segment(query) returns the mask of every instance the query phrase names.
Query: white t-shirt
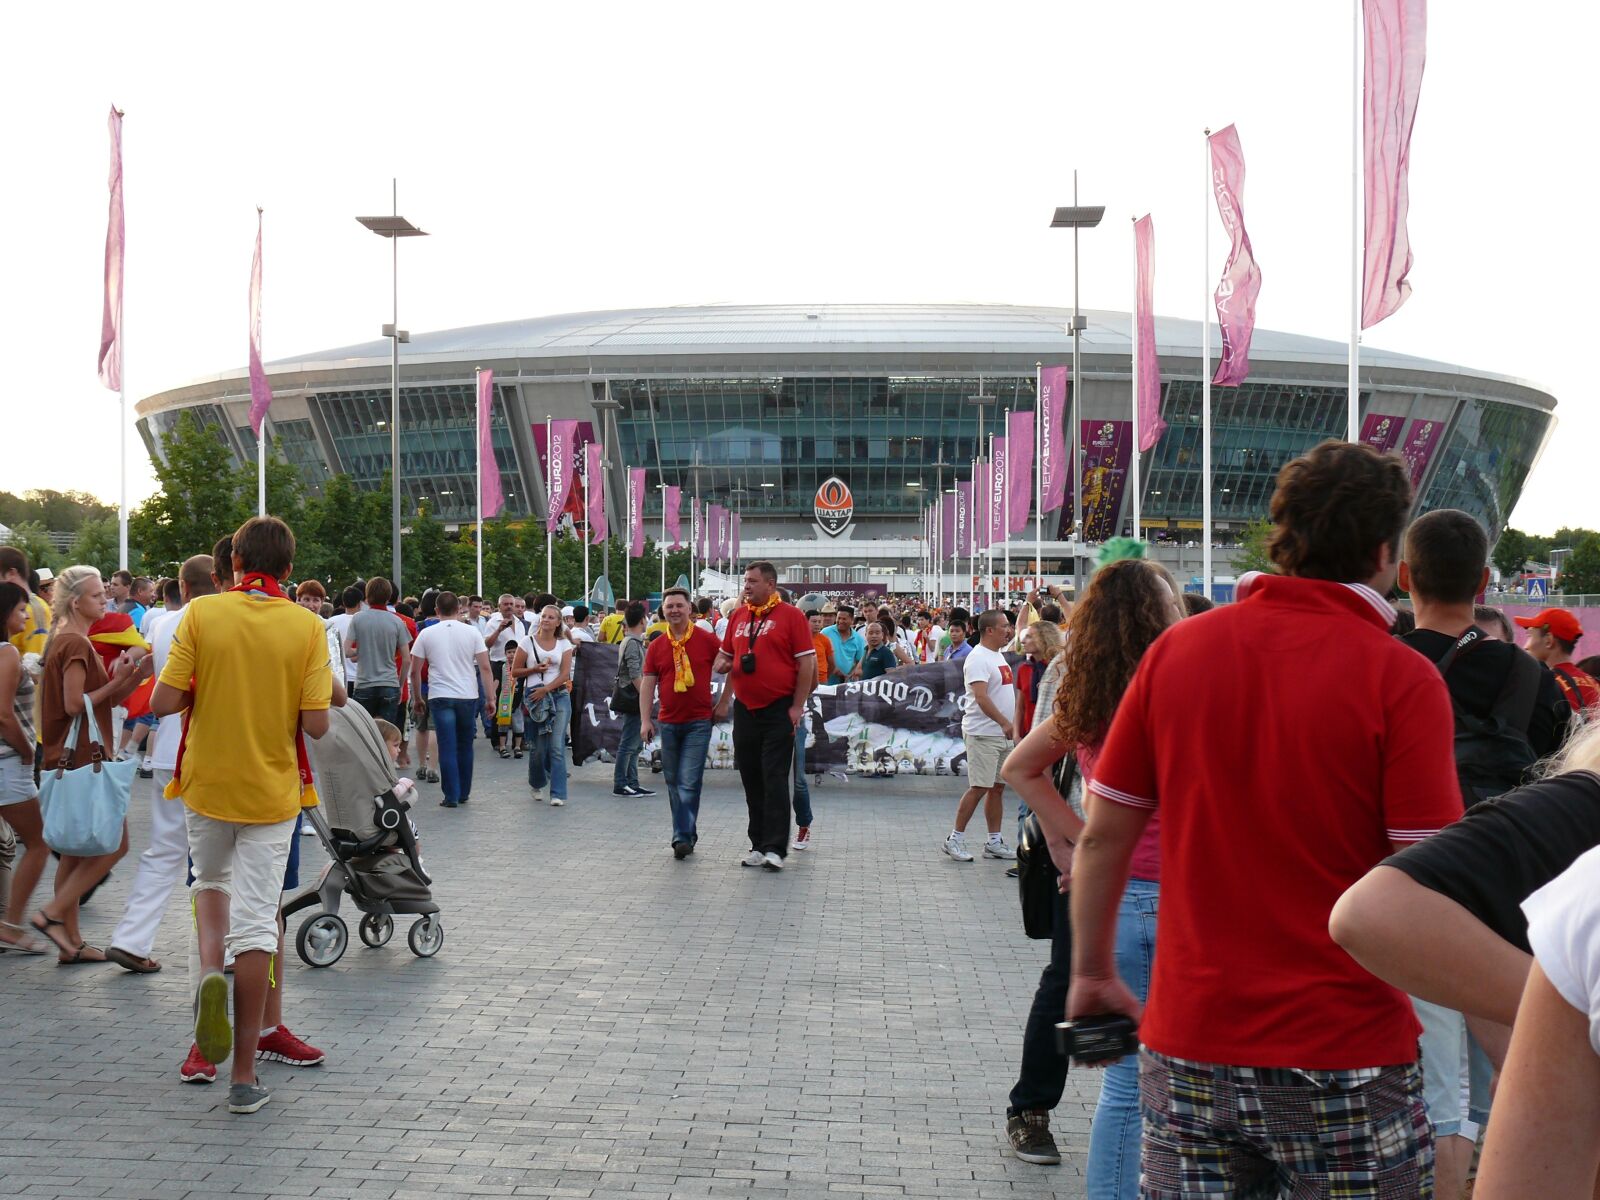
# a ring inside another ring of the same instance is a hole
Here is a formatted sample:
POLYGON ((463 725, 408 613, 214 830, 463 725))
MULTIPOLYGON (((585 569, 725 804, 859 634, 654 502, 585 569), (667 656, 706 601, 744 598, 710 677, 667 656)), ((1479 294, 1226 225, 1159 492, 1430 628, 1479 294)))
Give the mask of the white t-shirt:
POLYGON ((715 635, 715 629, 712 623, 702 618, 695 620, 694 625, 708 633, 715 635))
MULTIPOLYGON (((337 636, 340 647, 344 646, 348 633, 348 627, 353 615, 348 612, 341 612, 327 619, 326 625, 337 636)), ((353 686, 356 678, 357 664, 345 656, 345 679, 347 687, 353 686)))
POLYGON ((1584 853, 1560 876, 1528 897, 1521 906, 1529 922, 1528 936, 1536 961, 1562 998, 1588 1017, 1591 1047, 1600 1055, 1600 847, 1584 853))
POLYGON ((713 632, 715 637, 720 641, 725 637, 728 624, 728 617, 721 617, 718 621, 713 632))
POLYGON ((443 620, 420 631, 412 649, 412 655, 428 664, 428 699, 477 700, 479 685, 477 655, 486 650, 483 637, 469 625, 453 620, 443 620))
MULTIPOLYGON (((177 754, 182 738, 183 714, 177 714, 159 721, 149 749, 152 769, 171 772, 176 770, 177 754)), ((183 609, 173 612, 160 612, 159 619, 150 623, 150 631, 146 639, 151 643, 155 676, 158 680, 166 664, 183 609)))
POLYGON ((506 662, 506 646, 513 641, 520 645, 530 637, 531 627, 527 622, 512 616, 509 627, 490 644, 490 637, 499 631, 503 617, 496 611, 479 619, 478 631, 488 648, 490 662, 506 662))
POLYGON ((139 633, 149 643, 153 635, 157 622, 170 614, 172 610, 161 607, 152 607, 147 609, 140 623, 139 633))
POLYGON ((570 631, 570 637, 574 644, 581 642, 595 643, 596 639, 591 629, 585 624, 580 624, 572 627, 570 631))
POLYGON ((986 683, 988 697, 993 705, 1009 722, 1014 721, 1015 695, 1012 671, 1002 652, 988 649, 977 643, 962 662, 964 687, 962 731, 965 736, 1003 736, 1002 729, 980 709, 972 695, 971 685, 975 682, 986 683))
POLYGON ((533 673, 527 676, 525 681, 526 687, 537 687, 554 680, 559 673, 564 659, 575 651, 575 644, 568 639, 558 635, 554 648, 548 650, 531 637, 524 642, 518 642, 527 652, 526 666, 534 668, 533 673))

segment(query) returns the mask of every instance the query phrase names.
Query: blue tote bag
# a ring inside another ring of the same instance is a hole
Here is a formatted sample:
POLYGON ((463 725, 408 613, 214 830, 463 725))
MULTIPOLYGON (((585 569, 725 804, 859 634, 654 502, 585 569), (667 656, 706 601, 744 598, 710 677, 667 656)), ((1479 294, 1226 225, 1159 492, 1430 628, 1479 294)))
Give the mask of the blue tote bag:
POLYGON ((63 746, 62 765, 43 775, 41 790, 44 842, 61 855, 91 857, 115 852, 121 844, 130 793, 138 766, 138 759, 108 760, 98 723, 87 707, 73 724, 63 746), (90 764, 67 770, 64 765, 73 759, 80 730, 87 726, 94 753, 90 764))

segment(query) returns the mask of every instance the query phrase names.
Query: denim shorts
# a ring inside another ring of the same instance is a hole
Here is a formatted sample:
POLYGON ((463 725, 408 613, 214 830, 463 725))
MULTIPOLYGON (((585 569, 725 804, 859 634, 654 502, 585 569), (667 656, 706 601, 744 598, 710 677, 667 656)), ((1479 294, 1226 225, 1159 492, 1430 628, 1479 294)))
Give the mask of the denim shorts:
POLYGON ((1413 1005, 1424 1030, 1420 1042, 1425 1101, 1435 1137, 1462 1136, 1475 1141, 1489 1114, 1493 1067, 1485 1053, 1468 1031, 1462 1014, 1413 997, 1413 1005))
POLYGON ((34 770, 32 764, 23 764, 20 758, 13 753, 0 758, 0 807, 23 803, 37 798, 38 792, 34 782, 34 770))

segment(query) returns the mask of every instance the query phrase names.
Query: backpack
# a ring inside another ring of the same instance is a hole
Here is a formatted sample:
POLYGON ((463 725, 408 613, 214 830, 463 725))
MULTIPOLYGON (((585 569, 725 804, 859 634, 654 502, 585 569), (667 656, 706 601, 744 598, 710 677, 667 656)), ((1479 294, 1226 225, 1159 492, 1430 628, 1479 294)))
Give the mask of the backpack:
MULTIPOLYGON (((1526 782, 1537 759, 1526 732, 1531 718, 1540 682, 1540 664, 1529 655, 1518 649, 1488 717, 1481 717, 1465 712, 1451 695, 1455 730, 1454 747, 1459 782, 1465 807, 1518 788, 1526 782)), ((1460 656, 1487 638, 1475 627, 1467 632, 1436 664, 1441 676, 1448 680, 1448 672, 1460 656)))

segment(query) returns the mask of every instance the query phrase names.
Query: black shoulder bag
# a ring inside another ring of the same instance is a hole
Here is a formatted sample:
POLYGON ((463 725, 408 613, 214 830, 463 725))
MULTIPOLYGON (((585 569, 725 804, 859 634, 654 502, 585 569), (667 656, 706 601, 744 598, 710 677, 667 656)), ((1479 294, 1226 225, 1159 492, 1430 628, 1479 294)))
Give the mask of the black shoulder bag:
MULTIPOLYGON (((1019 897, 1021 903, 1025 935, 1031 939, 1044 940, 1053 937, 1054 917, 1060 874, 1052 859, 1038 815, 1031 811, 1024 820, 1017 850, 1019 897)), ((1053 781, 1058 793, 1066 800, 1077 772, 1077 755, 1070 749, 1057 765, 1053 781)))

